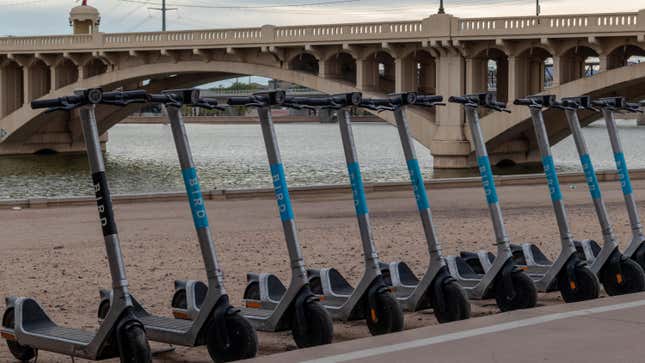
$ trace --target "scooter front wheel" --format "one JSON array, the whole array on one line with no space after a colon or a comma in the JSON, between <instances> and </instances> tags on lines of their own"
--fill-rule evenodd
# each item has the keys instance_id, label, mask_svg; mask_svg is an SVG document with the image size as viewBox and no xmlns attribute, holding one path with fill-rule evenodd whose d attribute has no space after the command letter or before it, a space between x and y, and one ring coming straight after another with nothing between
<instances>
[{"instance_id":1,"label":"scooter front wheel","mask_svg":"<svg viewBox=\"0 0 645 363\"><path fill-rule=\"evenodd\" d=\"M537 290L531 278L522 271L516 271L511 273L511 279L513 291L507 291L505 282L503 277L498 278L495 287L495 296L496 302L500 310L503 312L514 310L531 308L536 306L537 302Z\"/></svg>"},{"instance_id":2,"label":"scooter front wheel","mask_svg":"<svg viewBox=\"0 0 645 363\"><path fill-rule=\"evenodd\" d=\"M218 322L214 320L210 322L207 333L206 343L209 354L212 360L216 362L228 362L253 358L257 355L258 344L256 332L247 319L239 314L225 316L224 321L227 337L227 342L220 342L217 338L217 326Z\"/></svg>"},{"instance_id":3,"label":"scooter front wheel","mask_svg":"<svg viewBox=\"0 0 645 363\"><path fill-rule=\"evenodd\" d=\"M294 315L292 322L292 330L294 341L299 348L304 348L322 345L331 344L333 337L333 325L331 317L322 305L316 301L312 301L302 306L305 309L304 314L306 321L306 329L302 329L298 326L298 322Z\"/></svg>"},{"instance_id":4,"label":"scooter front wheel","mask_svg":"<svg viewBox=\"0 0 645 363\"><path fill-rule=\"evenodd\" d=\"M564 270L558 278L558 284L559 290L563 299L566 303L571 303L594 299L598 298L600 289L600 283L594 273L587 266L580 266L575 268L575 281L571 281Z\"/></svg>"},{"instance_id":5,"label":"scooter front wheel","mask_svg":"<svg viewBox=\"0 0 645 363\"><path fill-rule=\"evenodd\" d=\"M19 344L17 341L7 340L7 344L9 349L12 354L17 360L25 362L31 360L36 356L37 350L33 348ZM14 309L10 308L5 312L2 323L3 326L10 329L15 329L15 322Z\"/></svg>"},{"instance_id":6,"label":"scooter front wheel","mask_svg":"<svg viewBox=\"0 0 645 363\"><path fill-rule=\"evenodd\" d=\"M135 363L152 363L152 356L150 347L144 331L143 327L138 324L132 324L128 326L125 326L122 332L122 342L121 350L122 362Z\"/></svg>"},{"instance_id":7,"label":"scooter front wheel","mask_svg":"<svg viewBox=\"0 0 645 363\"><path fill-rule=\"evenodd\" d=\"M430 300L435 316L440 324L454 321L463 320L470 318L471 308L468 298L463 288L455 281L450 281L442 286L443 298L444 302L439 303L437 294L433 294Z\"/></svg>"},{"instance_id":8,"label":"scooter front wheel","mask_svg":"<svg viewBox=\"0 0 645 363\"><path fill-rule=\"evenodd\" d=\"M366 318L368 329L372 335L380 335L395 332L402 331L404 327L404 318L403 313L399 304L391 293L386 291L382 292L378 292L372 299L367 299L375 301L372 307L368 302L367 320Z\"/></svg>"},{"instance_id":9,"label":"scooter front wheel","mask_svg":"<svg viewBox=\"0 0 645 363\"><path fill-rule=\"evenodd\" d=\"M628 294L640 292L645 290L645 273L638 263L637 263L631 259L626 259L620 262L620 273L616 273L610 268L605 268L601 276L601 281L605 290L608 295L612 296Z\"/></svg>"}]
</instances>

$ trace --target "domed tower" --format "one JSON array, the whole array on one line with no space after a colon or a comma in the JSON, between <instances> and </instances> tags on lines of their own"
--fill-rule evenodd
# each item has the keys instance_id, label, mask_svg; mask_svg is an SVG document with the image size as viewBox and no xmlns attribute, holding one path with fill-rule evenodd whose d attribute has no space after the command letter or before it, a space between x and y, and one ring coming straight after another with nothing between
<instances>
[{"instance_id":1,"label":"domed tower","mask_svg":"<svg viewBox=\"0 0 645 363\"><path fill-rule=\"evenodd\" d=\"M73 29L73 34L90 34L99 32L100 16L99 11L94 7L87 5L87 0L84 0L81 5L71 9L69 19L70 25Z\"/></svg>"}]
</instances>

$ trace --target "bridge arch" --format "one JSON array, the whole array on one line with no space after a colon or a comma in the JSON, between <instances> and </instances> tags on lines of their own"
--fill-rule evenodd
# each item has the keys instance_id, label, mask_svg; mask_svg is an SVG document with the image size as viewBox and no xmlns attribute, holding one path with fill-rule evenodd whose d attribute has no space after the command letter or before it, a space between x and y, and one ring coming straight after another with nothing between
<instances>
[{"instance_id":1,"label":"bridge arch","mask_svg":"<svg viewBox=\"0 0 645 363\"><path fill-rule=\"evenodd\" d=\"M630 65L630 59L633 59L637 57L641 58L645 57L645 47L638 44L632 44L629 43L625 44L619 45L609 51L607 57L607 69L613 69L625 66Z\"/></svg>"},{"instance_id":2,"label":"bridge arch","mask_svg":"<svg viewBox=\"0 0 645 363\"><path fill-rule=\"evenodd\" d=\"M79 75L78 68L70 59L66 58L62 58L58 64L54 65L55 79L54 89L58 89L68 85L74 83L78 80Z\"/></svg>"},{"instance_id":3,"label":"bridge arch","mask_svg":"<svg viewBox=\"0 0 645 363\"><path fill-rule=\"evenodd\" d=\"M294 55L288 62L288 66L290 70L299 71L315 75L319 75L320 68L319 61L316 56L308 52L302 52Z\"/></svg>"},{"instance_id":4,"label":"bridge arch","mask_svg":"<svg viewBox=\"0 0 645 363\"><path fill-rule=\"evenodd\" d=\"M33 99L39 98L50 92L51 86L50 69L44 61L39 59L34 59L33 63L29 67L28 71L29 79L29 91L28 98Z\"/></svg>"},{"instance_id":5,"label":"bridge arch","mask_svg":"<svg viewBox=\"0 0 645 363\"><path fill-rule=\"evenodd\" d=\"M24 81L23 68L19 65L17 61L12 60L8 60L4 67L0 68L0 72L2 72L2 83L3 81L2 89L13 90L16 92L4 92L0 93L0 97L2 97L1 104L5 106L0 111L0 118L8 115L22 107L24 103L24 99L23 95L24 91Z\"/></svg>"},{"instance_id":6,"label":"bridge arch","mask_svg":"<svg viewBox=\"0 0 645 363\"><path fill-rule=\"evenodd\" d=\"M587 77L592 76L600 71L599 58L600 54L598 50L589 46L583 45L575 45L563 51L560 57L560 79L559 83L564 83Z\"/></svg>"},{"instance_id":7,"label":"bridge arch","mask_svg":"<svg viewBox=\"0 0 645 363\"><path fill-rule=\"evenodd\" d=\"M487 47L474 54L470 60L472 68L469 75L472 81L472 88L467 92L482 92L495 91L497 94L497 99L501 101L508 101L509 79L509 61L508 56L503 49L496 47Z\"/></svg>"},{"instance_id":8,"label":"bridge arch","mask_svg":"<svg viewBox=\"0 0 645 363\"><path fill-rule=\"evenodd\" d=\"M544 46L534 45L532 46L523 48L514 59L515 64L510 66L515 67L515 74L525 74L527 77L515 77L515 92L509 97L523 97L541 92L551 86L554 53Z\"/></svg>"},{"instance_id":9,"label":"bridge arch","mask_svg":"<svg viewBox=\"0 0 645 363\"><path fill-rule=\"evenodd\" d=\"M379 49L367 54L364 60L365 64L363 75L363 86L364 90L383 93L391 93L395 91L395 58L388 49Z\"/></svg>"},{"instance_id":10,"label":"bridge arch","mask_svg":"<svg viewBox=\"0 0 645 363\"><path fill-rule=\"evenodd\" d=\"M325 78L327 78L346 82L356 87L357 77L357 67L356 60L350 52L340 51L330 55L324 60L325 64Z\"/></svg>"}]
</instances>

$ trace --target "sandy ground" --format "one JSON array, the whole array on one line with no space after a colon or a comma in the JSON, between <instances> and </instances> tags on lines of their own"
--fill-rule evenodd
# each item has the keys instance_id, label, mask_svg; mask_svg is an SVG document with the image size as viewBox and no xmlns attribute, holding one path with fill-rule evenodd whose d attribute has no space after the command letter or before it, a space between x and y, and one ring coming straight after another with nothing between
<instances>
[{"instance_id":1,"label":"sandy ground","mask_svg":"<svg viewBox=\"0 0 645 363\"><path fill-rule=\"evenodd\" d=\"M96 312L99 287L111 286L94 206L0 211L0 295L34 296L59 324L91 329L97 326ZM132 291L152 312L168 315L174 279L204 278L201 262L187 205L183 202L116 205L116 212ZM288 275L288 262L280 223L273 200L210 201L207 205L225 275L225 282L234 303L239 304L245 284L245 272L275 271L285 281ZM318 199L309 197L294 201L299 234L308 266L323 266L332 262L352 283L358 279L362 271L359 237L351 200L347 193ZM425 269L426 253L421 227L410 191L368 194L375 240L384 261L403 259L419 274ZM446 253L492 247L493 233L481 188L430 190L435 220ZM514 242L535 242L553 258L559 250L559 239L547 191L544 186L510 186L498 188L509 234ZM565 185L562 189L569 208L569 217L576 238L600 238L600 231L584 185ZM630 227L617 183L603 183L603 188L617 234L624 247L630 236ZM259 333L261 356L296 348L288 333ZM175 352L158 357L160 362L209 362L206 348L187 349L178 347ZM365 325L358 323L335 323L335 341L344 341L369 335ZM406 314L406 329L438 324L431 312ZM480 316L498 313L493 301L473 301L473 316ZM539 305L563 303L558 293L540 294ZM42 352L39 362L70 362L69 358ZM645 180L633 183L640 205L645 199ZM5 345L0 343L0 361L12 361Z\"/></svg>"}]
</instances>

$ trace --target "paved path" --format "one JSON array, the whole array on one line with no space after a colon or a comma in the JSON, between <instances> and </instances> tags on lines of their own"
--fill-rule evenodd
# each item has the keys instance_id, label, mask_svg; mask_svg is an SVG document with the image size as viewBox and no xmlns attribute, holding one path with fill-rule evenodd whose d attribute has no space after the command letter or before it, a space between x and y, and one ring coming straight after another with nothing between
<instances>
[{"instance_id":1,"label":"paved path","mask_svg":"<svg viewBox=\"0 0 645 363\"><path fill-rule=\"evenodd\" d=\"M645 293L618 297L607 298L577 304L557 305L478 318L460 322L412 330L387 336L367 338L321 347L284 353L253 360L249 362L301 362L320 363L343 362L403 362L407 363L418 362L482 363L493 362L601 362L605 363L626 362L643 362L645 353L644 345L645 329Z\"/></svg>"}]
</instances>

